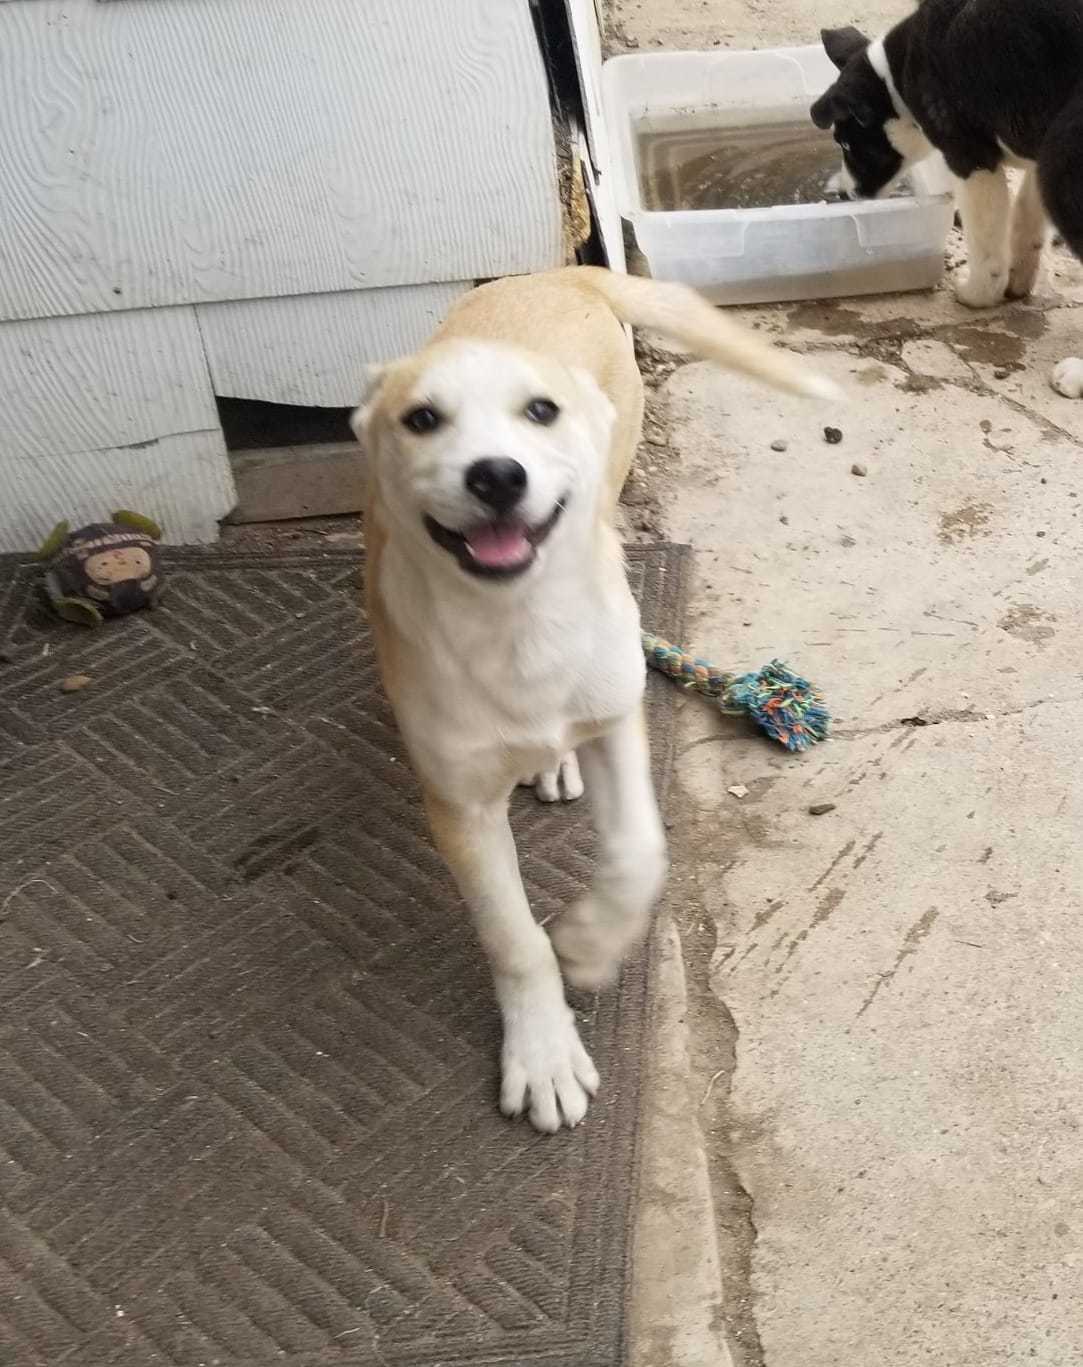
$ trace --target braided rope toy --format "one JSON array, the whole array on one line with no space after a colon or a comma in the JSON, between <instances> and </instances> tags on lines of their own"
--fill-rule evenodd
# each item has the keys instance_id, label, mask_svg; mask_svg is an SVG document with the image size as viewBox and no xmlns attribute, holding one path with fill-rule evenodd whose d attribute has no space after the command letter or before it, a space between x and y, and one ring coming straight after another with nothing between
<instances>
[{"instance_id":1,"label":"braided rope toy","mask_svg":"<svg viewBox=\"0 0 1083 1367\"><path fill-rule=\"evenodd\" d=\"M718 699L719 708L724 715L747 715L772 738L792 752L801 752L825 738L829 730L830 718L818 690L806 680L794 674L777 659L757 672L741 675L723 671L659 637L643 631L641 644L649 666L665 674L687 689Z\"/></svg>"}]
</instances>

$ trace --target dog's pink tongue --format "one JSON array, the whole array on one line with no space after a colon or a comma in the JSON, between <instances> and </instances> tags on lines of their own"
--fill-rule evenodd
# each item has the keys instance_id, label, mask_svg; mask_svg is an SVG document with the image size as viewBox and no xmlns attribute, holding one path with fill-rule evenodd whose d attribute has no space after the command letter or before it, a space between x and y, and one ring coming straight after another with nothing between
<instances>
[{"instance_id":1,"label":"dog's pink tongue","mask_svg":"<svg viewBox=\"0 0 1083 1367\"><path fill-rule=\"evenodd\" d=\"M466 544L472 556L479 564L493 568L502 568L514 566L523 562L531 554L531 547L524 528L515 524L489 524L466 534Z\"/></svg>"}]
</instances>

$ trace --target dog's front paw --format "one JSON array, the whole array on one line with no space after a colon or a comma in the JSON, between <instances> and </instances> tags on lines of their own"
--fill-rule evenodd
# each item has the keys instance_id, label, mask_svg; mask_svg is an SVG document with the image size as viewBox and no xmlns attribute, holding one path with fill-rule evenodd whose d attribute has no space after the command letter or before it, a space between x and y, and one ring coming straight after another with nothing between
<instances>
[{"instance_id":1,"label":"dog's front paw","mask_svg":"<svg viewBox=\"0 0 1083 1367\"><path fill-rule=\"evenodd\" d=\"M504 1006L504 1034L500 1107L505 1115L515 1116L527 1111L531 1123L540 1131L554 1133L563 1126L574 1127L582 1120L599 1085L598 1074L578 1035L572 1011L561 997L551 1003L525 992Z\"/></svg>"},{"instance_id":2,"label":"dog's front paw","mask_svg":"<svg viewBox=\"0 0 1083 1367\"><path fill-rule=\"evenodd\" d=\"M547 803L578 800L585 792L577 757L575 751L570 751L561 760L556 769L540 773L533 779L533 786L538 800Z\"/></svg>"},{"instance_id":3,"label":"dog's front paw","mask_svg":"<svg viewBox=\"0 0 1083 1367\"><path fill-rule=\"evenodd\" d=\"M610 985L616 980L622 960L630 942L640 938L638 925L632 928L601 914L592 897L588 895L563 915L552 928L550 937L559 960L564 978L572 986L583 990L594 991Z\"/></svg>"},{"instance_id":4,"label":"dog's front paw","mask_svg":"<svg viewBox=\"0 0 1083 1367\"><path fill-rule=\"evenodd\" d=\"M1068 398L1077 399L1083 397L1083 358L1069 357L1057 363L1054 367L1050 377L1052 386L1057 392Z\"/></svg>"},{"instance_id":5,"label":"dog's front paw","mask_svg":"<svg viewBox=\"0 0 1083 1367\"><path fill-rule=\"evenodd\" d=\"M601 863L591 890L568 908L551 929L550 937L566 981L574 987L594 991L616 981L623 959L644 940L650 925L651 913L665 879L668 863L660 825L657 834L645 831L631 843L635 853Z\"/></svg>"},{"instance_id":6,"label":"dog's front paw","mask_svg":"<svg viewBox=\"0 0 1083 1367\"><path fill-rule=\"evenodd\" d=\"M1027 250L1016 257L1011 266L1006 293L1008 298L1017 299L1025 298L1032 294L1037 283L1040 272L1042 256L1040 245L1037 250Z\"/></svg>"},{"instance_id":7,"label":"dog's front paw","mask_svg":"<svg viewBox=\"0 0 1083 1367\"><path fill-rule=\"evenodd\" d=\"M955 293L957 301L969 308L980 309L993 307L1003 299L1007 282L1006 273L1001 271L993 272L971 270L966 279L956 284Z\"/></svg>"}]
</instances>

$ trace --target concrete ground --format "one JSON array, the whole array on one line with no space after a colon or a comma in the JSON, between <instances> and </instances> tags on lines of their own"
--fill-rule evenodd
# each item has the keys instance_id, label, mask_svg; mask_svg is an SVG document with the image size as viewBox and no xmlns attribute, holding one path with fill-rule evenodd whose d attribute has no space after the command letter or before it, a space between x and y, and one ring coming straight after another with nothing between
<instances>
[{"instance_id":1,"label":"concrete ground","mask_svg":"<svg viewBox=\"0 0 1083 1367\"><path fill-rule=\"evenodd\" d=\"M654 353L652 419L628 514L643 532L694 544L696 569L687 636L723 666L754 667L779 654L821 684L838 721L832 742L794 759L678 693L682 740L673 810L674 920L663 936L652 1113L647 1127L635 1355L639 1367L881 1367L1077 1367L1083 1359L1083 1048L1082 750L1083 406L1055 395L1046 380L1054 360L1083 350L1083 272L1061 252L1036 299L977 315L955 304L950 291L747 310L746 317L846 385L848 405L832 410L763 393L702 364ZM903 3L784 0L611 0L611 48L762 46L812 40L819 25L856 22L875 33L906 11ZM825 444L824 424L842 428L842 444Z\"/></svg>"}]
</instances>

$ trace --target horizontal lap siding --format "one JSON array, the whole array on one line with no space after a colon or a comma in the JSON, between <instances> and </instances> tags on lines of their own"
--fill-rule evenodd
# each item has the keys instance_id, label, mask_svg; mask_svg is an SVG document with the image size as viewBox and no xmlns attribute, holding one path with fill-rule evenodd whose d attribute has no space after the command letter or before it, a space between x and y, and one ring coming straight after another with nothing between
<instances>
[{"instance_id":1,"label":"horizontal lap siding","mask_svg":"<svg viewBox=\"0 0 1083 1367\"><path fill-rule=\"evenodd\" d=\"M7 0L0 13L0 320L48 317L176 304L335 292L476 278L545 268L562 262L561 214L546 77L525 0L126 0Z\"/></svg>"},{"instance_id":2,"label":"horizontal lap siding","mask_svg":"<svg viewBox=\"0 0 1083 1367\"><path fill-rule=\"evenodd\" d=\"M234 503L233 483L193 308L181 307L72 318L31 320L0 325L0 552L33 548L56 522L67 517L74 525L103 519L116 507L131 507L160 521L170 542L213 541L218 521Z\"/></svg>"},{"instance_id":3,"label":"horizontal lap siding","mask_svg":"<svg viewBox=\"0 0 1083 1367\"><path fill-rule=\"evenodd\" d=\"M215 393L224 397L247 398L287 404L333 407L355 406L363 396L365 367L415 351L441 322L456 299L471 286L452 282L330 294L229 302L200 306L196 311Z\"/></svg>"}]
</instances>

